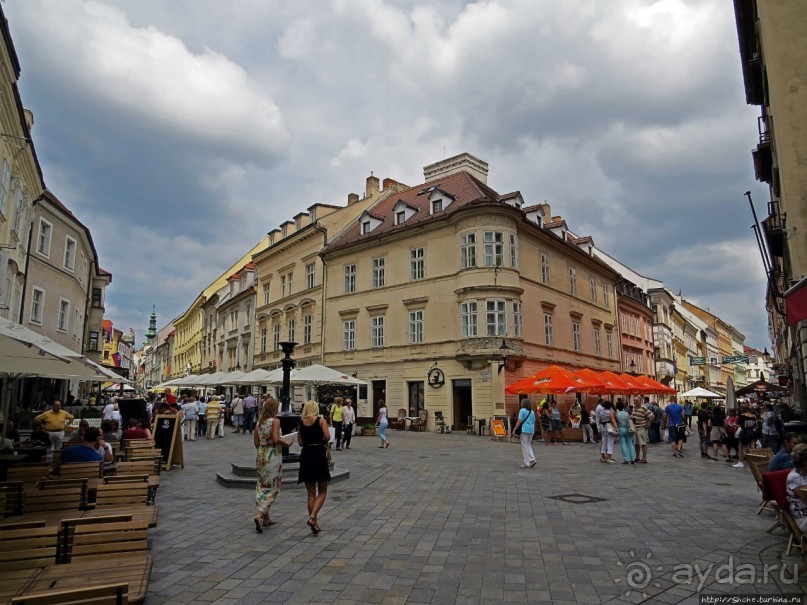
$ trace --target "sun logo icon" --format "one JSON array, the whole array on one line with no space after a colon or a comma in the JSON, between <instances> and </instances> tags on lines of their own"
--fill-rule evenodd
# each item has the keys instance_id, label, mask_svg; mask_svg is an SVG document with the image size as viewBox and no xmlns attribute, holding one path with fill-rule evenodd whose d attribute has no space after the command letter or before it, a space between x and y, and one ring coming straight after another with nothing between
<instances>
[{"instance_id":1,"label":"sun logo icon","mask_svg":"<svg viewBox=\"0 0 807 605\"><path fill-rule=\"evenodd\" d=\"M624 596L630 596L632 591L640 591L643 598L650 596L643 589L652 584L655 588L662 588L658 582L653 582L653 572L663 572L663 567L658 565L653 569L647 562L640 560L635 560L636 556L634 550L628 553L632 560L626 564L619 560L617 562L617 566L625 569L625 577L624 579L627 589ZM652 553L648 551L644 560L649 561L652 557ZM621 584L624 578L614 578L615 584Z\"/></svg>"}]
</instances>

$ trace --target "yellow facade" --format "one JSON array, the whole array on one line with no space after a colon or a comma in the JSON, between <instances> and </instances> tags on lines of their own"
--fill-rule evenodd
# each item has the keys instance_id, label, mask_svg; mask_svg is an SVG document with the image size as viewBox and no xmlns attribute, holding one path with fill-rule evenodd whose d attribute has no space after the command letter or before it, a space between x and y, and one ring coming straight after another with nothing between
<instances>
[{"instance_id":1,"label":"yellow facade","mask_svg":"<svg viewBox=\"0 0 807 605\"><path fill-rule=\"evenodd\" d=\"M275 342L292 341L299 343L293 354L299 368L322 360L323 289L324 267L319 254L328 241L337 235L377 201L406 187L388 178L382 191L377 177L368 177L364 198L351 194L345 207L316 204L269 234L269 247L253 255L252 261L259 279L256 289L256 328L254 336L254 351L253 368L277 368L283 355Z\"/></svg>"},{"instance_id":2,"label":"yellow facade","mask_svg":"<svg viewBox=\"0 0 807 605\"><path fill-rule=\"evenodd\" d=\"M367 406L357 410L361 419L375 415L379 398L386 401L391 414L401 407L410 415L425 407L431 416L439 412L454 428L463 428L471 417L484 418L511 413L517 405L517 396L505 396L504 386L553 363L573 367L619 368L619 341L616 329L615 272L566 238L560 223L556 234L542 223L548 208L522 209L520 195L501 196L486 186L477 171L463 169L460 155L445 162L462 167L433 175L433 180L378 203L324 250L325 282L324 362L371 383ZM547 345L547 316L551 322L550 340Z\"/></svg>"},{"instance_id":3,"label":"yellow facade","mask_svg":"<svg viewBox=\"0 0 807 605\"><path fill-rule=\"evenodd\" d=\"M226 284L229 277L240 268L251 261L253 255L268 247L269 238L267 236L254 246L242 257L201 292L194 300L190 307L172 322L175 330L169 378L176 378L188 373L196 374L202 372L202 346L204 315L204 302Z\"/></svg>"}]
</instances>

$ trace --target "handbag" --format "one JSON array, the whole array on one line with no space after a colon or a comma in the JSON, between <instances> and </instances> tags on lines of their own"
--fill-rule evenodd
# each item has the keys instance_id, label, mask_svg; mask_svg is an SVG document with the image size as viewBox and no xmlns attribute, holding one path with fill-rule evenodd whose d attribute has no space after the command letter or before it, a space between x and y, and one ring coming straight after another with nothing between
<instances>
[{"instance_id":1,"label":"handbag","mask_svg":"<svg viewBox=\"0 0 807 605\"><path fill-rule=\"evenodd\" d=\"M522 424L517 427L514 428L513 433L518 436L520 436L522 431L522 427L524 423L528 420L529 420L530 416L533 412L531 409L527 416Z\"/></svg>"},{"instance_id":2,"label":"handbag","mask_svg":"<svg viewBox=\"0 0 807 605\"><path fill-rule=\"evenodd\" d=\"M636 434L637 431L636 426L633 420L629 418L628 421L628 430L630 434Z\"/></svg>"},{"instance_id":3,"label":"handbag","mask_svg":"<svg viewBox=\"0 0 807 605\"><path fill-rule=\"evenodd\" d=\"M606 426L608 435L618 435L618 431L613 425L611 422L608 422Z\"/></svg>"}]
</instances>

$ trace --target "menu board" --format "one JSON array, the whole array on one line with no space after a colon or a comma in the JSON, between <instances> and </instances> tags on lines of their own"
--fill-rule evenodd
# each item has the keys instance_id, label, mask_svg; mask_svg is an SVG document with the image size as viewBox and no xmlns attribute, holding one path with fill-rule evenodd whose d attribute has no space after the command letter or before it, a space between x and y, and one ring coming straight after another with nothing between
<instances>
[{"instance_id":1,"label":"menu board","mask_svg":"<svg viewBox=\"0 0 807 605\"><path fill-rule=\"evenodd\" d=\"M153 435L156 447L160 449L162 456L163 469L170 470L172 466L178 465L184 468L184 458L182 444L180 419L175 415L156 415L153 429Z\"/></svg>"}]
</instances>

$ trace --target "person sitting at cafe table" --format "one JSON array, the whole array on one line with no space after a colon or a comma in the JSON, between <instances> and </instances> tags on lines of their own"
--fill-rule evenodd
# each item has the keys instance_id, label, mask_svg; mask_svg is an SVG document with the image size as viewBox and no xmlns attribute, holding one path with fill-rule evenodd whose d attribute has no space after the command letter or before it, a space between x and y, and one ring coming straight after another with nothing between
<instances>
[{"instance_id":1,"label":"person sitting at cafe table","mask_svg":"<svg viewBox=\"0 0 807 605\"><path fill-rule=\"evenodd\" d=\"M35 417L35 420L41 421L44 429L50 434L50 446L53 451L61 450L64 435L65 427L74 420L74 416L62 409L61 401L55 400L50 410L44 412Z\"/></svg>"},{"instance_id":2,"label":"person sitting at cafe table","mask_svg":"<svg viewBox=\"0 0 807 605\"><path fill-rule=\"evenodd\" d=\"M152 432L148 429L143 427L142 419L130 418L129 421L129 426L122 434L122 439L126 440L135 439L144 439L153 440Z\"/></svg>"},{"instance_id":3,"label":"person sitting at cafe table","mask_svg":"<svg viewBox=\"0 0 807 605\"><path fill-rule=\"evenodd\" d=\"M82 419L79 423L78 429L75 430L71 435L69 441L72 442L83 442L84 438L84 434L89 427L89 423L87 419Z\"/></svg>"},{"instance_id":4,"label":"person sitting at cafe table","mask_svg":"<svg viewBox=\"0 0 807 605\"><path fill-rule=\"evenodd\" d=\"M8 439L14 444L16 445L20 443L21 439L19 432L16 429L13 421L9 420L7 430L6 428L5 437ZM0 421L0 434L2 434L3 423Z\"/></svg>"},{"instance_id":5,"label":"person sitting at cafe table","mask_svg":"<svg viewBox=\"0 0 807 605\"><path fill-rule=\"evenodd\" d=\"M62 463L95 462L111 462L113 458L111 450L107 448L98 428L90 427L85 431L84 440L81 444L65 448L62 452L61 459Z\"/></svg>"},{"instance_id":6,"label":"person sitting at cafe table","mask_svg":"<svg viewBox=\"0 0 807 605\"><path fill-rule=\"evenodd\" d=\"M50 444L50 434L44 430L42 422L35 419L32 424L32 431L29 436L29 441L32 447L48 447Z\"/></svg>"}]
</instances>

